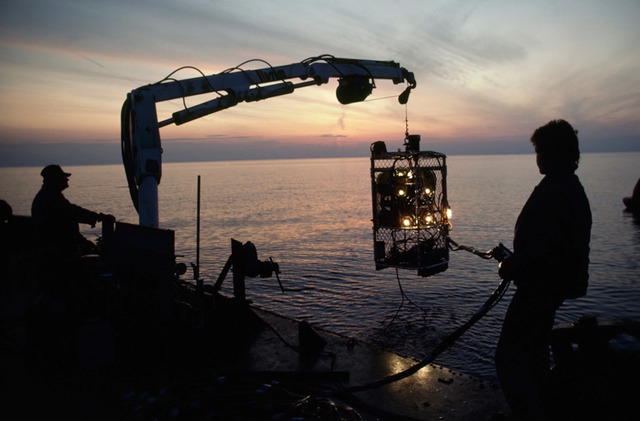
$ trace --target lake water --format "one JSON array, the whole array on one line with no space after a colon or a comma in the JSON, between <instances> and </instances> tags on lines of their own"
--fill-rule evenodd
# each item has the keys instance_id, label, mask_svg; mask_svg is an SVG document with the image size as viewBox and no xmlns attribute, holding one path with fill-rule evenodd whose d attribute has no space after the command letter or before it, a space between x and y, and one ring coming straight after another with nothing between
<instances>
[{"instance_id":1,"label":"lake water","mask_svg":"<svg viewBox=\"0 0 640 421\"><path fill-rule=\"evenodd\" d=\"M213 284L230 253L230 238L255 243L261 261L271 257L280 264L282 282L289 291L282 293L275 279L248 278L246 296L261 307L418 358L423 358L449 333L467 320L498 286L497 263L463 251L451 252L449 270L425 279L410 271L374 270L369 158L325 159L186 163L165 163L159 192L161 227L175 230L178 261L195 262L196 242L197 176L201 175L201 276ZM590 199L593 215L589 295L565 303L558 312L556 322L572 321L587 313L603 317L640 317L640 223L623 210L621 198L630 194L640 174L640 153L583 154L578 173ZM501 242L510 247L515 220L531 191L541 178L532 155L448 156L448 198L453 211L451 238L460 243L485 251ZM118 220L137 223L137 215L130 200L122 165L64 167L72 176L65 197L86 208L115 215ZM510 289L499 304L435 362L474 375L494 380L493 354L505 311L514 289ZM10 202L15 214L29 215L31 200L41 186L40 168L0 168L0 198ZM88 229L83 233L94 240L100 231ZM231 294L230 279L223 286L223 292ZM400 286L408 299L403 304Z\"/></svg>"}]
</instances>

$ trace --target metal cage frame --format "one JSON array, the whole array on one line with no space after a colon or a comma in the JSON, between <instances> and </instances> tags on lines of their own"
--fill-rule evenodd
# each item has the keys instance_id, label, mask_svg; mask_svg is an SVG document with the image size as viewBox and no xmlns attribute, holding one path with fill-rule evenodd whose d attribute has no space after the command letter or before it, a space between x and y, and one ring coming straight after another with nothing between
<instances>
[{"instance_id":1,"label":"metal cage frame","mask_svg":"<svg viewBox=\"0 0 640 421\"><path fill-rule=\"evenodd\" d=\"M373 223L374 257L377 270L392 267L396 268L417 270L419 275L425 277L444 271L448 268L449 252L447 237L451 227L446 184L446 155L438 152L418 150L419 136L407 137L406 152L387 152L383 142L372 143L371 153L371 172Z\"/></svg>"}]
</instances>

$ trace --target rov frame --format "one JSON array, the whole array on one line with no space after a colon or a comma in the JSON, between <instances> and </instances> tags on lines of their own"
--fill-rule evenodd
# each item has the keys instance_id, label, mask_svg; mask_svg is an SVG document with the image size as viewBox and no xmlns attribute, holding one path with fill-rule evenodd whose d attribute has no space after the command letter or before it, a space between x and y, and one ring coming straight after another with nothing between
<instances>
[{"instance_id":1,"label":"rov frame","mask_svg":"<svg viewBox=\"0 0 640 421\"><path fill-rule=\"evenodd\" d=\"M406 135L405 142L405 151L387 152L384 142L376 142L371 145L371 174L373 221L374 257L377 271L391 267L395 268L417 270L418 275L425 277L445 271L448 267L449 257L448 236L451 226L449 221L451 214L447 199L446 174L446 155L438 152L419 150L420 135Z\"/></svg>"}]
</instances>

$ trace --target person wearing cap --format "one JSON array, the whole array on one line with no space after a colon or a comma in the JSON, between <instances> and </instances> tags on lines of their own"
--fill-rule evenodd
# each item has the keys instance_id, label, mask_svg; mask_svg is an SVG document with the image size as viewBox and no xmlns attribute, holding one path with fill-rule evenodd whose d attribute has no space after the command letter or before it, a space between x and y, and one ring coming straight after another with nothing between
<instances>
[{"instance_id":1,"label":"person wearing cap","mask_svg":"<svg viewBox=\"0 0 640 421\"><path fill-rule=\"evenodd\" d=\"M84 289L80 257L87 248L94 247L92 243L81 235L79 228L80 223L88 224L94 227L97 222L113 217L86 209L69 202L61 192L69 187L68 180L71 174L63 171L59 165L48 165L42 169L43 185L32 201L31 218L34 236L35 280L35 290L25 314L25 325L26 341L30 354L56 364L65 364L77 361L78 355L75 345L78 333L77 329L82 306Z\"/></svg>"},{"instance_id":2,"label":"person wearing cap","mask_svg":"<svg viewBox=\"0 0 640 421\"><path fill-rule=\"evenodd\" d=\"M46 265L51 277L58 274L76 258L80 255L78 246L85 245L89 241L80 234L79 223L89 224L93 227L97 222L112 218L112 216L94 212L71 203L63 196L62 191L69 187L68 180L71 174L64 172L59 165L48 165L40 172L43 179L42 187L33 200L31 212L35 235L36 245L40 251L42 263Z\"/></svg>"},{"instance_id":3,"label":"person wearing cap","mask_svg":"<svg viewBox=\"0 0 640 421\"><path fill-rule=\"evenodd\" d=\"M34 198L31 210L33 221L35 225L37 239L41 246L51 246L56 248L59 253L65 256L72 257L77 254L78 244L86 241L81 235L79 229L79 223L85 223L94 227L97 222L113 217L86 209L71 203L63 196L62 191L69 187L68 180L71 174L64 172L59 165L48 165L41 172L43 179L43 184L41 189Z\"/></svg>"}]
</instances>

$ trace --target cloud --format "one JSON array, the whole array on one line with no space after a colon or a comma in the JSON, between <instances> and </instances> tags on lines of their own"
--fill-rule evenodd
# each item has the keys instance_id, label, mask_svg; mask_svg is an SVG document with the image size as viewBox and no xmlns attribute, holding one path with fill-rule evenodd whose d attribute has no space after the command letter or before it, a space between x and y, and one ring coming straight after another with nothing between
<instances>
[{"instance_id":1,"label":"cloud","mask_svg":"<svg viewBox=\"0 0 640 421\"><path fill-rule=\"evenodd\" d=\"M196 66L209 75L255 57L277 65L290 63L325 52L338 56L397 61L416 75L418 85L405 109L392 99L342 106L335 101L333 86L300 90L284 98L240 106L183 126L163 128L162 136L169 144L181 139L209 139L217 133L239 138L294 139L299 143L312 142L323 134L334 134L352 145L375 138L389 139L404 134L406 113L411 131L429 138L465 144L524 136L547 120L562 116L592 130L626 139L640 134L640 51L635 44L640 37L640 4L635 0L617 0L613 2L552 1L516 2L503 0L426 2L401 0L391 3L379 0L314 2L235 0L170 2L166 0L114 1L83 0L54 2L6 0L0 4L0 143L33 142L91 142L119 137L119 112L127 91L159 80L183 64ZM396 96L403 88L382 82L372 97ZM157 106L160 112L172 112L183 105L178 100ZM192 77L183 71L177 77Z\"/></svg>"},{"instance_id":2,"label":"cloud","mask_svg":"<svg viewBox=\"0 0 640 421\"><path fill-rule=\"evenodd\" d=\"M338 127L344 130L345 128L345 115L346 114L342 113L339 118L337 122Z\"/></svg>"}]
</instances>

